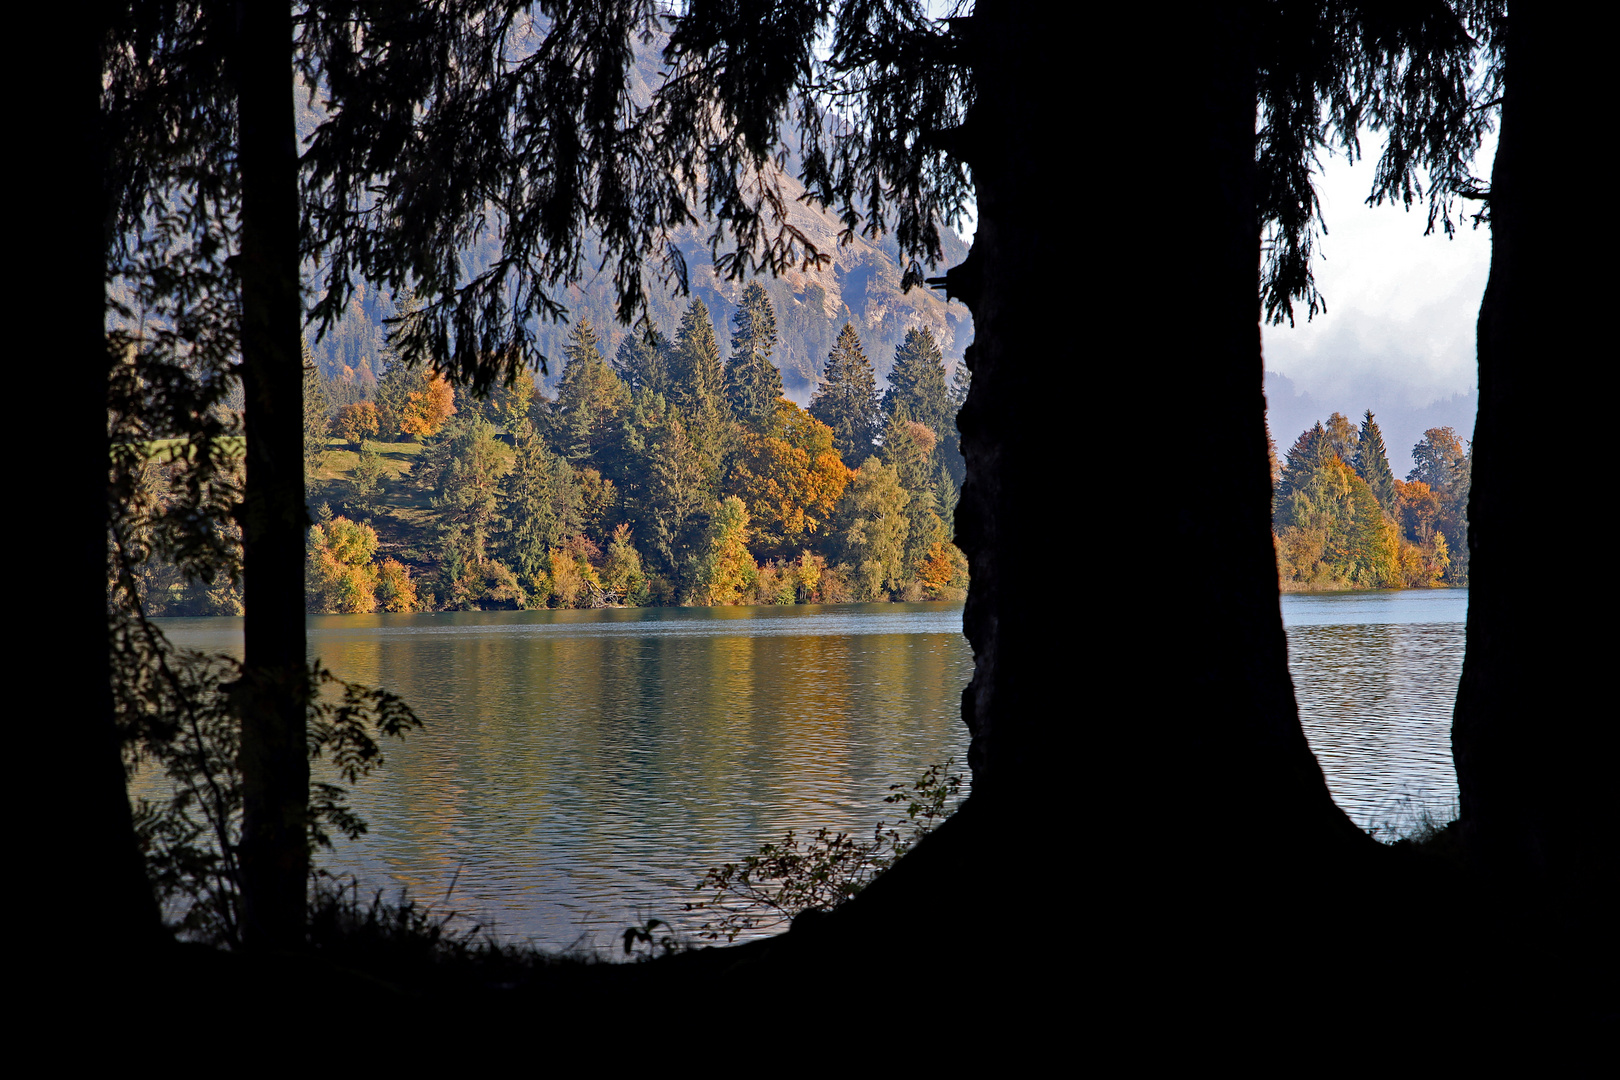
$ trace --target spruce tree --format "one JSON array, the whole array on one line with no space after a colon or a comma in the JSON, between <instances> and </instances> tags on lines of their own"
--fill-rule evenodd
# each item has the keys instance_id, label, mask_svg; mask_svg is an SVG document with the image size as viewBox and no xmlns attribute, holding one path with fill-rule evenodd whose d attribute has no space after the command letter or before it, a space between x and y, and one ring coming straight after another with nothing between
<instances>
[{"instance_id":1,"label":"spruce tree","mask_svg":"<svg viewBox=\"0 0 1620 1080\"><path fill-rule=\"evenodd\" d=\"M670 387L670 377L667 365L669 342L649 321L641 332L631 334L622 342L614 357L613 364L623 382L633 393L645 390L659 394L667 394Z\"/></svg>"},{"instance_id":2,"label":"spruce tree","mask_svg":"<svg viewBox=\"0 0 1620 1080\"><path fill-rule=\"evenodd\" d=\"M670 396L682 410L689 422L714 411L721 396L723 385L723 367L709 311L701 300L693 299L682 316L669 357L671 382Z\"/></svg>"},{"instance_id":3,"label":"spruce tree","mask_svg":"<svg viewBox=\"0 0 1620 1080\"><path fill-rule=\"evenodd\" d=\"M668 358L671 380L669 396L681 413L687 434L698 452L711 479L718 473L726 446L723 393L724 370L709 311L703 301L694 299L683 314Z\"/></svg>"},{"instance_id":4,"label":"spruce tree","mask_svg":"<svg viewBox=\"0 0 1620 1080\"><path fill-rule=\"evenodd\" d=\"M732 355L725 372L725 394L733 416L743 425L757 431L765 431L774 415L775 403L784 393L780 372L769 358L778 341L775 311L766 292L757 282L751 282L743 291L740 304L734 316L731 341Z\"/></svg>"},{"instance_id":5,"label":"spruce tree","mask_svg":"<svg viewBox=\"0 0 1620 1080\"><path fill-rule=\"evenodd\" d=\"M911 418L926 425L939 435L952 425L954 415L946 382L943 357L930 328L926 326L909 330L900 346L896 349L895 362L889 376L889 386L883 397L883 411L886 416L893 416L897 408L903 404Z\"/></svg>"},{"instance_id":6,"label":"spruce tree","mask_svg":"<svg viewBox=\"0 0 1620 1080\"><path fill-rule=\"evenodd\" d=\"M1395 479L1388 462L1386 448L1372 411L1368 410L1361 425L1354 465L1357 473L1368 485L1385 514L1393 514L1396 503Z\"/></svg>"},{"instance_id":7,"label":"spruce tree","mask_svg":"<svg viewBox=\"0 0 1620 1080\"><path fill-rule=\"evenodd\" d=\"M871 454L878 429L878 401L873 370L861 347L859 338L852 325L846 323L830 354L808 412L833 430L835 445L846 465L854 469Z\"/></svg>"},{"instance_id":8,"label":"spruce tree","mask_svg":"<svg viewBox=\"0 0 1620 1080\"><path fill-rule=\"evenodd\" d=\"M1319 422L1300 434L1288 452L1279 478L1274 487L1273 506L1274 518L1290 505L1294 492L1304 486L1322 463L1327 441L1327 433Z\"/></svg>"},{"instance_id":9,"label":"spruce tree","mask_svg":"<svg viewBox=\"0 0 1620 1080\"><path fill-rule=\"evenodd\" d=\"M564 351L567 361L558 389L558 397L551 407L551 437L558 451L573 463L592 460L611 437L628 403L628 395L620 379L602 357L594 327L583 318L571 331Z\"/></svg>"}]
</instances>

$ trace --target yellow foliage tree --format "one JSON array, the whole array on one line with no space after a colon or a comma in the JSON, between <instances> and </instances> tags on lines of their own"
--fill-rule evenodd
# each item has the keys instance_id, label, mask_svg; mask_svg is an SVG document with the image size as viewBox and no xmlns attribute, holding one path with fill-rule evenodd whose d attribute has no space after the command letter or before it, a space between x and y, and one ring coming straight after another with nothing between
<instances>
[{"instance_id":1,"label":"yellow foliage tree","mask_svg":"<svg viewBox=\"0 0 1620 1080\"><path fill-rule=\"evenodd\" d=\"M789 400L777 399L773 422L763 434L745 430L740 436L730 486L747 508L752 550L764 557L790 560L795 552L823 532L852 476L833 447L833 430Z\"/></svg>"},{"instance_id":2,"label":"yellow foliage tree","mask_svg":"<svg viewBox=\"0 0 1620 1080\"><path fill-rule=\"evenodd\" d=\"M455 413L454 392L448 381L441 375L434 375L424 390L410 393L401 412L400 428L403 433L420 439L432 437L441 429L448 418Z\"/></svg>"},{"instance_id":3,"label":"yellow foliage tree","mask_svg":"<svg viewBox=\"0 0 1620 1080\"><path fill-rule=\"evenodd\" d=\"M310 611L320 613L371 613L377 608L378 571L372 561L378 546L377 534L370 525L337 517L310 529L309 557L306 567L306 603Z\"/></svg>"}]
</instances>

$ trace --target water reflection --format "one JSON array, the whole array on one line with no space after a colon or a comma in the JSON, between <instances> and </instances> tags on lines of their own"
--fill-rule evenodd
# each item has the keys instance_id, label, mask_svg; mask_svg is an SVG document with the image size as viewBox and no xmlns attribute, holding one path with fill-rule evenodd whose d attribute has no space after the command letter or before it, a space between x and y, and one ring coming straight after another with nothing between
<instances>
[{"instance_id":1,"label":"water reflection","mask_svg":"<svg viewBox=\"0 0 1620 1080\"><path fill-rule=\"evenodd\" d=\"M610 935L641 913L675 916L702 869L746 854L790 828L868 831L884 813L887 787L949 757L966 760L958 697L972 670L958 605L917 604L789 608L676 609L311 618L310 650L342 677L386 686L407 698L427 722L427 729L388 749L387 770L361 787L354 802L373 827L370 836L323 859L326 866L380 885L406 885L416 897L441 897L459 869L453 903L493 921L501 932L562 947L588 930ZM232 620L173 620L166 629L189 648L240 649L239 624Z\"/></svg>"},{"instance_id":2,"label":"water reflection","mask_svg":"<svg viewBox=\"0 0 1620 1080\"><path fill-rule=\"evenodd\" d=\"M1364 827L1408 827L1419 809L1444 817L1454 811L1457 791L1450 746L1451 719L1465 647L1466 589L1283 597L1283 610L1289 645L1289 661L1304 730L1336 800L1352 819Z\"/></svg>"},{"instance_id":3,"label":"water reflection","mask_svg":"<svg viewBox=\"0 0 1620 1080\"><path fill-rule=\"evenodd\" d=\"M373 831L322 860L375 886L406 886L419 898L439 898L456 879L453 906L489 920L504 934L565 947L586 931L608 936L640 915L676 916L699 871L738 858L789 828L867 831L881 815L887 786L950 756L964 761L967 736L959 717L959 696L972 671L958 604L622 610L310 618L310 650L343 678L395 689L427 720L427 729L387 748L388 764L354 799ZM1376 824L1408 814L1412 797L1441 807L1456 796L1449 747L1450 715L1462 658L1466 590L1282 598L1302 724L1336 799L1359 824ZM239 619L164 620L177 644L240 653Z\"/></svg>"}]
</instances>

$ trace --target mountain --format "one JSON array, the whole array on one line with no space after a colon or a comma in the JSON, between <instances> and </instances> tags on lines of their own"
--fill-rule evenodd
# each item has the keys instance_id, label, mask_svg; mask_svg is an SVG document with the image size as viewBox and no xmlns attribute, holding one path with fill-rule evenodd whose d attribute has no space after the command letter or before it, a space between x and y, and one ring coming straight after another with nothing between
<instances>
[{"instance_id":1,"label":"mountain","mask_svg":"<svg viewBox=\"0 0 1620 1080\"><path fill-rule=\"evenodd\" d=\"M759 278L776 310L780 341L772 359L781 371L788 397L806 405L834 341L845 322L853 324L881 382L885 382L897 348L910 328L929 325L952 369L972 339L971 317L965 305L946 302L927 288L899 289L904 266L892 236L860 237L840 247L838 218L795 200L805 191L793 174L798 165L792 159L779 177L790 206L790 220L833 260L824 268ZM310 334L315 359L327 375L367 381L380 372L385 333L384 319L394 312L393 297L365 285L357 290L344 319L318 344ZM693 226L677 231L672 240L687 261L690 297L674 296L655 281L651 286L650 316L661 331L670 336L690 298L700 299L708 306L723 350L729 351L730 321L745 281L726 281L715 275L708 245L709 227ZM589 319L604 340L603 353L610 357L630 330L616 321L611 275L603 275L567 290L562 297L571 321ZM568 324L543 323L535 328L539 351L548 359L547 387L554 387L560 376ZM638 59L631 96L644 103L656 82L661 41L655 41ZM944 226L941 272L965 259L969 245ZM307 137L319 121L319 105L300 93L299 134ZM493 237L463 253L466 265L479 266L494 253Z\"/></svg>"}]
</instances>

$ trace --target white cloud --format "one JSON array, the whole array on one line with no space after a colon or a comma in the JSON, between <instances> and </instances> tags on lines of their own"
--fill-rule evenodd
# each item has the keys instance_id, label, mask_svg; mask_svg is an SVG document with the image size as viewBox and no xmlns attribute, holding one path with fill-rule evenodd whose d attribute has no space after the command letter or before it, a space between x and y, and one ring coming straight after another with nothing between
<instances>
[{"instance_id":1,"label":"white cloud","mask_svg":"<svg viewBox=\"0 0 1620 1080\"><path fill-rule=\"evenodd\" d=\"M1315 274L1329 310L1308 322L1301 318L1297 325L1264 328L1265 369L1287 376L1300 391L1349 413L1368 408L1417 408L1476 387L1474 329L1490 261L1489 229L1465 224L1451 240L1438 232L1425 238L1426 210L1421 203L1408 212L1397 206L1366 207L1374 166L1370 156L1351 166L1342 155L1327 159L1318 183L1329 234L1321 238ZM1475 174L1486 174L1495 140L1483 147ZM1381 147L1371 136L1363 142L1373 157Z\"/></svg>"}]
</instances>

